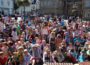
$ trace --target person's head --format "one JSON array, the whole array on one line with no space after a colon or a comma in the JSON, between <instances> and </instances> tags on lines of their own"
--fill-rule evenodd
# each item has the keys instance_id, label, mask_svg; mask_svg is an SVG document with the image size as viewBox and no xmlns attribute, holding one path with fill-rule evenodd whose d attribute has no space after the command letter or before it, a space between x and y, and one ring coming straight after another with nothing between
<instances>
[{"instance_id":1,"label":"person's head","mask_svg":"<svg viewBox=\"0 0 90 65\"><path fill-rule=\"evenodd\" d=\"M0 41L0 47L2 47L2 43Z\"/></svg>"},{"instance_id":2,"label":"person's head","mask_svg":"<svg viewBox=\"0 0 90 65\"><path fill-rule=\"evenodd\" d=\"M20 41L17 42L18 46L19 45L23 43Z\"/></svg>"},{"instance_id":3,"label":"person's head","mask_svg":"<svg viewBox=\"0 0 90 65\"><path fill-rule=\"evenodd\" d=\"M46 45L44 48L45 53L46 52L49 51L49 47Z\"/></svg>"},{"instance_id":4,"label":"person's head","mask_svg":"<svg viewBox=\"0 0 90 65\"><path fill-rule=\"evenodd\" d=\"M47 53L47 55L50 56L51 54L51 52L48 48Z\"/></svg>"},{"instance_id":5,"label":"person's head","mask_svg":"<svg viewBox=\"0 0 90 65\"><path fill-rule=\"evenodd\" d=\"M57 34L57 38L61 38L61 35L59 34Z\"/></svg>"},{"instance_id":6,"label":"person's head","mask_svg":"<svg viewBox=\"0 0 90 65\"><path fill-rule=\"evenodd\" d=\"M4 52L2 51L0 51L0 57L2 58L4 54Z\"/></svg>"},{"instance_id":7,"label":"person's head","mask_svg":"<svg viewBox=\"0 0 90 65\"><path fill-rule=\"evenodd\" d=\"M76 45L80 45L80 42L78 41L75 42Z\"/></svg>"},{"instance_id":8,"label":"person's head","mask_svg":"<svg viewBox=\"0 0 90 65\"><path fill-rule=\"evenodd\" d=\"M53 52L53 55L56 56L58 52L57 50Z\"/></svg>"},{"instance_id":9,"label":"person's head","mask_svg":"<svg viewBox=\"0 0 90 65\"><path fill-rule=\"evenodd\" d=\"M20 53L24 51L24 50L23 46L19 46L18 49L19 54Z\"/></svg>"},{"instance_id":10,"label":"person's head","mask_svg":"<svg viewBox=\"0 0 90 65\"><path fill-rule=\"evenodd\" d=\"M45 21L44 26L48 26L48 23L46 22Z\"/></svg>"},{"instance_id":11,"label":"person's head","mask_svg":"<svg viewBox=\"0 0 90 65\"><path fill-rule=\"evenodd\" d=\"M12 37L8 37L7 40L7 41L11 41L12 39Z\"/></svg>"},{"instance_id":12,"label":"person's head","mask_svg":"<svg viewBox=\"0 0 90 65\"><path fill-rule=\"evenodd\" d=\"M90 42L90 32L88 32L87 34L87 38Z\"/></svg>"},{"instance_id":13,"label":"person's head","mask_svg":"<svg viewBox=\"0 0 90 65\"><path fill-rule=\"evenodd\" d=\"M39 37L35 37L36 40L40 38Z\"/></svg>"},{"instance_id":14,"label":"person's head","mask_svg":"<svg viewBox=\"0 0 90 65\"><path fill-rule=\"evenodd\" d=\"M60 49L62 47L66 47L66 43L63 43L62 41Z\"/></svg>"},{"instance_id":15,"label":"person's head","mask_svg":"<svg viewBox=\"0 0 90 65\"><path fill-rule=\"evenodd\" d=\"M88 48L90 51L90 45L89 43Z\"/></svg>"},{"instance_id":16,"label":"person's head","mask_svg":"<svg viewBox=\"0 0 90 65\"><path fill-rule=\"evenodd\" d=\"M13 52L13 56L17 56L18 54L18 52Z\"/></svg>"},{"instance_id":17,"label":"person's head","mask_svg":"<svg viewBox=\"0 0 90 65\"><path fill-rule=\"evenodd\" d=\"M27 55L28 55L28 50L26 49L24 49L24 54Z\"/></svg>"},{"instance_id":18,"label":"person's head","mask_svg":"<svg viewBox=\"0 0 90 65\"><path fill-rule=\"evenodd\" d=\"M13 28L14 33L16 30L16 28Z\"/></svg>"},{"instance_id":19,"label":"person's head","mask_svg":"<svg viewBox=\"0 0 90 65\"><path fill-rule=\"evenodd\" d=\"M74 49L71 49L72 54L74 51Z\"/></svg>"},{"instance_id":20,"label":"person's head","mask_svg":"<svg viewBox=\"0 0 90 65\"><path fill-rule=\"evenodd\" d=\"M80 54L81 55L85 54L81 51Z\"/></svg>"},{"instance_id":21,"label":"person's head","mask_svg":"<svg viewBox=\"0 0 90 65\"><path fill-rule=\"evenodd\" d=\"M72 46L72 43L69 43L69 46Z\"/></svg>"},{"instance_id":22,"label":"person's head","mask_svg":"<svg viewBox=\"0 0 90 65\"><path fill-rule=\"evenodd\" d=\"M7 41L7 44L10 46L14 45L13 44L13 42L11 41Z\"/></svg>"},{"instance_id":23,"label":"person's head","mask_svg":"<svg viewBox=\"0 0 90 65\"><path fill-rule=\"evenodd\" d=\"M7 46L7 42L3 42L3 46Z\"/></svg>"},{"instance_id":24,"label":"person's head","mask_svg":"<svg viewBox=\"0 0 90 65\"><path fill-rule=\"evenodd\" d=\"M51 32L51 35L54 36L55 34L55 32Z\"/></svg>"},{"instance_id":25,"label":"person's head","mask_svg":"<svg viewBox=\"0 0 90 65\"><path fill-rule=\"evenodd\" d=\"M36 50L37 48L37 46L33 46L32 49L32 50Z\"/></svg>"},{"instance_id":26,"label":"person's head","mask_svg":"<svg viewBox=\"0 0 90 65\"><path fill-rule=\"evenodd\" d=\"M21 36L20 41L23 42L24 40L23 36L22 38Z\"/></svg>"},{"instance_id":27,"label":"person's head","mask_svg":"<svg viewBox=\"0 0 90 65\"><path fill-rule=\"evenodd\" d=\"M25 35L25 32L22 32L22 35Z\"/></svg>"},{"instance_id":28,"label":"person's head","mask_svg":"<svg viewBox=\"0 0 90 65\"><path fill-rule=\"evenodd\" d=\"M20 38L24 38L24 35L20 35Z\"/></svg>"},{"instance_id":29,"label":"person's head","mask_svg":"<svg viewBox=\"0 0 90 65\"><path fill-rule=\"evenodd\" d=\"M42 43L45 44L46 44L46 40L42 40Z\"/></svg>"}]
</instances>

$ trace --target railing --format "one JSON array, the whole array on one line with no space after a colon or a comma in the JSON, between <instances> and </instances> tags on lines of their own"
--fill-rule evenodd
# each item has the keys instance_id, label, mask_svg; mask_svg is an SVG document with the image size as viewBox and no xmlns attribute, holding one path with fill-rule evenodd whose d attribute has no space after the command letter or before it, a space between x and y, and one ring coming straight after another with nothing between
<instances>
[{"instance_id":1,"label":"railing","mask_svg":"<svg viewBox=\"0 0 90 65\"><path fill-rule=\"evenodd\" d=\"M90 65L90 62L81 62L83 63L79 63L79 65Z\"/></svg>"},{"instance_id":2,"label":"railing","mask_svg":"<svg viewBox=\"0 0 90 65\"><path fill-rule=\"evenodd\" d=\"M90 65L90 62L84 62L75 64L71 63L47 63L43 65Z\"/></svg>"},{"instance_id":3,"label":"railing","mask_svg":"<svg viewBox=\"0 0 90 65\"><path fill-rule=\"evenodd\" d=\"M43 64L46 65L75 65L71 63L45 63L47 64Z\"/></svg>"}]
</instances>

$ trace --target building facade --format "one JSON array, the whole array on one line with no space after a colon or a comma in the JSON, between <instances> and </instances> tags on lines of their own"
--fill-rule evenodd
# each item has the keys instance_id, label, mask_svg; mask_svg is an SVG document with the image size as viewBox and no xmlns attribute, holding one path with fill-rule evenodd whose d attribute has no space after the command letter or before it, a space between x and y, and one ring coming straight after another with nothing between
<instances>
[{"instance_id":1,"label":"building facade","mask_svg":"<svg viewBox=\"0 0 90 65\"><path fill-rule=\"evenodd\" d=\"M62 13L63 8L62 10L63 6L62 8L63 3L62 5L62 0L40 0L40 10L41 14L62 14Z\"/></svg>"},{"instance_id":2,"label":"building facade","mask_svg":"<svg viewBox=\"0 0 90 65\"><path fill-rule=\"evenodd\" d=\"M52 13L57 14L61 14L67 16L79 16L85 18L90 18L90 0L40 0L40 10L42 14L51 14Z\"/></svg>"},{"instance_id":3,"label":"building facade","mask_svg":"<svg viewBox=\"0 0 90 65\"><path fill-rule=\"evenodd\" d=\"M84 18L89 19L90 19L90 0L83 0L83 14Z\"/></svg>"},{"instance_id":4,"label":"building facade","mask_svg":"<svg viewBox=\"0 0 90 65\"><path fill-rule=\"evenodd\" d=\"M63 14L67 16L79 16L86 19L90 19L90 0L62 0L63 2L64 7L63 5L64 10L63 8Z\"/></svg>"},{"instance_id":5,"label":"building facade","mask_svg":"<svg viewBox=\"0 0 90 65\"><path fill-rule=\"evenodd\" d=\"M40 8L39 4L40 6L40 1L38 0L29 0L29 3L31 3L27 6L25 6L25 14L26 13L39 10ZM17 13L18 12L21 14L23 14L24 10L24 7L22 6L21 6L17 9ZM35 3L32 2L35 1Z\"/></svg>"},{"instance_id":6,"label":"building facade","mask_svg":"<svg viewBox=\"0 0 90 65\"><path fill-rule=\"evenodd\" d=\"M83 15L83 7L82 0L62 0L63 2L63 14L66 16L78 16L82 17Z\"/></svg>"},{"instance_id":7,"label":"building facade","mask_svg":"<svg viewBox=\"0 0 90 65\"><path fill-rule=\"evenodd\" d=\"M39 10L39 13L42 14L58 14L68 16L79 16L85 18L90 18L90 0L36 0L36 3L34 4L30 4L30 5L25 7L25 11L28 12L35 11ZM22 6L17 10L21 13L23 13L24 9ZM29 0L31 2L34 0Z\"/></svg>"},{"instance_id":8,"label":"building facade","mask_svg":"<svg viewBox=\"0 0 90 65\"><path fill-rule=\"evenodd\" d=\"M13 12L13 0L0 0L0 12L6 15L14 13Z\"/></svg>"}]
</instances>

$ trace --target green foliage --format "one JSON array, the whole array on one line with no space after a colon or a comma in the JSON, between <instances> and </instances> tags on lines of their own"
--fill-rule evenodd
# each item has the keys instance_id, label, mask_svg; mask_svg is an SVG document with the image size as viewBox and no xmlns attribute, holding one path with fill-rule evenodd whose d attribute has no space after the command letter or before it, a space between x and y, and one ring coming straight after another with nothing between
<instances>
[{"instance_id":1,"label":"green foliage","mask_svg":"<svg viewBox=\"0 0 90 65\"><path fill-rule=\"evenodd\" d=\"M28 6L30 4L28 0L22 0L24 1L20 0L16 0L17 5L20 6Z\"/></svg>"},{"instance_id":2,"label":"green foliage","mask_svg":"<svg viewBox=\"0 0 90 65\"><path fill-rule=\"evenodd\" d=\"M14 10L18 9L19 7L15 2L14 5Z\"/></svg>"}]
</instances>

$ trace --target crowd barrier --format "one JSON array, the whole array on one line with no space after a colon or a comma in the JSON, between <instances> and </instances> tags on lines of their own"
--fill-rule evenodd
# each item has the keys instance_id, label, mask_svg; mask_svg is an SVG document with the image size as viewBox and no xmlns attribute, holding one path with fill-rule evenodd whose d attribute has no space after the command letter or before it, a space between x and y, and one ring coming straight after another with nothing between
<instances>
[{"instance_id":1,"label":"crowd barrier","mask_svg":"<svg viewBox=\"0 0 90 65\"><path fill-rule=\"evenodd\" d=\"M90 62L84 62L75 64L71 63L48 63L42 65L90 65Z\"/></svg>"},{"instance_id":2,"label":"crowd barrier","mask_svg":"<svg viewBox=\"0 0 90 65\"><path fill-rule=\"evenodd\" d=\"M72 63L45 63L47 64L43 64L46 65L75 65Z\"/></svg>"}]
</instances>

